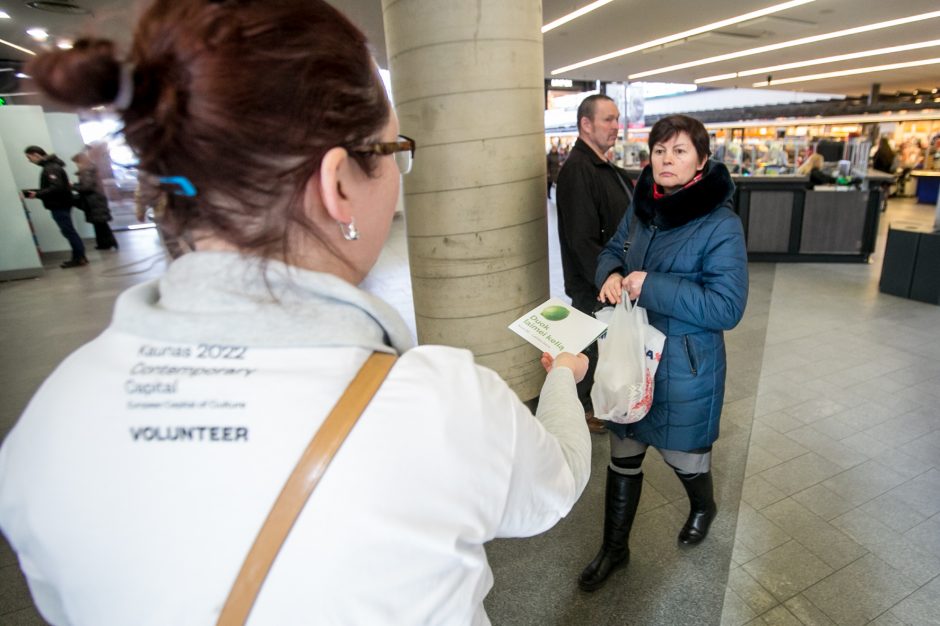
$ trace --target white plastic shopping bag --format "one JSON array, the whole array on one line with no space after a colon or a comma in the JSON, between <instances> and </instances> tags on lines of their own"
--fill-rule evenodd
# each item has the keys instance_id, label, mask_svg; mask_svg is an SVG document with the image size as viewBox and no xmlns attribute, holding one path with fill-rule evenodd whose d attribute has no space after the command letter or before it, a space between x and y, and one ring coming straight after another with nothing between
<instances>
[{"instance_id":1,"label":"white plastic shopping bag","mask_svg":"<svg viewBox=\"0 0 940 626\"><path fill-rule=\"evenodd\" d=\"M650 325L644 308L632 304L624 291L622 304L596 312L596 318L608 323L607 335L598 340L599 355L591 395L595 417L619 423L633 423L643 418L649 411L652 405L655 374L659 364L666 337L658 330Z\"/></svg>"}]
</instances>

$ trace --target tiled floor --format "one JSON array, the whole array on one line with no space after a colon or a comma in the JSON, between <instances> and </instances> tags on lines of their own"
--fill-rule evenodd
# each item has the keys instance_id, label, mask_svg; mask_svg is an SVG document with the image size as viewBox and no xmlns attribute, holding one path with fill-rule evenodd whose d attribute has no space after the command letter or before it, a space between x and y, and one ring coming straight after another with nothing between
<instances>
[{"instance_id":1,"label":"tiled floor","mask_svg":"<svg viewBox=\"0 0 940 626\"><path fill-rule=\"evenodd\" d=\"M878 293L881 253L880 249L871 265L777 265L735 543L721 624L880 624L940 625L940 370L940 308ZM931 223L933 209L907 200L893 201L882 223L882 233L890 220L906 219Z\"/></svg>"},{"instance_id":2,"label":"tiled floor","mask_svg":"<svg viewBox=\"0 0 940 626\"><path fill-rule=\"evenodd\" d=\"M940 308L878 293L881 251L871 264L752 264L750 305L744 322L728 335L731 372L715 467L720 513L708 542L691 551L677 551L674 538L687 510L680 485L654 453L645 465L646 483L634 536L632 564L595 595L577 592L573 578L597 548L607 442L595 436L594 476L576 509L552 531L533 539L496 542L489 548L497 583L486 604L494 624L782 624L875 624L880 626L940 624ZM127 285L158 275L163 265L152 231L120 233L121 252L94 255L91 267L64 272L52 265L44 279L0 284L0 336L6 357L0 363L0 436L5 435L41 380L62 358L107 325L112 298ZM397 306L413 324L403 220L397 218L389 245L367 285ZM0 541L0 624L40 624L10 548ZM933 208L894 200L882 221L882 236L888 220L933 221ZM563 294L554 233L550 234L552 293Z\"/></svg>"}]
</instances>

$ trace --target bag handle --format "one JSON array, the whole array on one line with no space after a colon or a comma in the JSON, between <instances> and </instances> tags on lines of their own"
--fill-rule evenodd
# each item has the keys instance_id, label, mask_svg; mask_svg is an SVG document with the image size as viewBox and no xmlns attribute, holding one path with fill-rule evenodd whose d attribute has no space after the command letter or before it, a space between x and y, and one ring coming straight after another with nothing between
<instances>
[{"instance_id":1,"label":"bag handle","mask_svg":"<svg viewBox=\"0 0 940 626\"><path fill-rule=\"evenodd\" d=\"M245 623L267 575L278 553L293 525L336 453L388 374L398 357L392 354L373 352L362 367L309 443L281 491L249 551L217 621L217 626L237 626Z\"/></svg>"}]
</instances>

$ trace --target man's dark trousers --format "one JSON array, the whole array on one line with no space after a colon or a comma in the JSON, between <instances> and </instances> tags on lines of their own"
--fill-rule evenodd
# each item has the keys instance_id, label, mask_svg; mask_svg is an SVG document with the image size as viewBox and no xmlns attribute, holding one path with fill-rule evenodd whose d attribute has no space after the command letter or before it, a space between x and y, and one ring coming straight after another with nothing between
<instances>
[{"instance_id":1,"label":"man's dark trousers","mask_svg":"<svg viewBox=\"0 0 940 626\"><path fill-rule=\"evenodd\" d=\"M74 227L71 217L71 208L67 209L52 209L51 213L54 220L58 226L62 235L66 238L70 245L72 250L72 260L77 261L85 258L85 250L84 243Z\"/></svg>"}]
</instances>

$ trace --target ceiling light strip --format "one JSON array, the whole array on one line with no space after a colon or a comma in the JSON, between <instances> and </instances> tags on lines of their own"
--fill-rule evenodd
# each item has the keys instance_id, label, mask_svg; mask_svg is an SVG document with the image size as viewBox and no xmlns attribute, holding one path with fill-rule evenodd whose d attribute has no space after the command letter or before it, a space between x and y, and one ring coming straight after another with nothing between
<instances>
[{"instance_id":1,"label":"ceiling light strip","mask_svg":"<svg viewBox=\"0 0 940 626\"><path fill-rule=\"evenodd\" d=\"M767 74L778 71L868 57L921 49L931 47L940 46L940 39L926 41L889 47L856 52L789 63L745 70L695 79L695 84L699 84L756 75Z\"/></svg>"},{"instance_id":2,"label":"ceiling light strip","mask_svg":"<svg viewBox=\"0 0 940 626\"><path fill-rule=\"evenodd\" d=\"M906 24L940 17L940 10L871 24L797 39L702 59L637 73L629 75L628 79L633 80L644 77L718 62L817 42Z\"/></svg>"},{"instance_id":3,"label":"ceiling light strip","mask_svg":"<svg viewBox=\"0 0 940 626\"><path fill-rule=\"evenodd\" d=\"M670 35L622 49L560 68L551 71L551 75L555 75L636 52L655 47L735 24L756 19L760 17L812 2L816 0L791 0L791 1L775 5L762 9Z\"/></svg>"},{"instance_id":4,"label":"ceiling light strip","mask_svg":"<svg viewBox=\"0 0 940 626\"><path fill-rule=\"evenodd\" d=\"M940 58L933 58L916 61L896 63L846 70L821 73L754 83L752 87L762 87L816 80L867 73L871 73L892 70L936 64L940 63Z\"/></svg>"},{"instance_id":5,"label":"ceiling light strip","mask_svg":"<svg viewBox=\"0 0 940 626\"><path fill-rule=\"evenodd\" d=\"M13 48L34 56L37 54L30 50L17 45L5 40L0 39L0 44L4 44Z\"/></svg>"},{"instance_id":6,"label":"ceiling light strip","mask_svg":"<svg viewBox=\"0 0 940 626\"><path fill-rule=\"evenodd\" d=\"M613 1L614 0L596 0L596 1L582 7L556 20L545 25L541 28L541 32L545 33L595 10Z\"/></svg>"}]
</instances>

